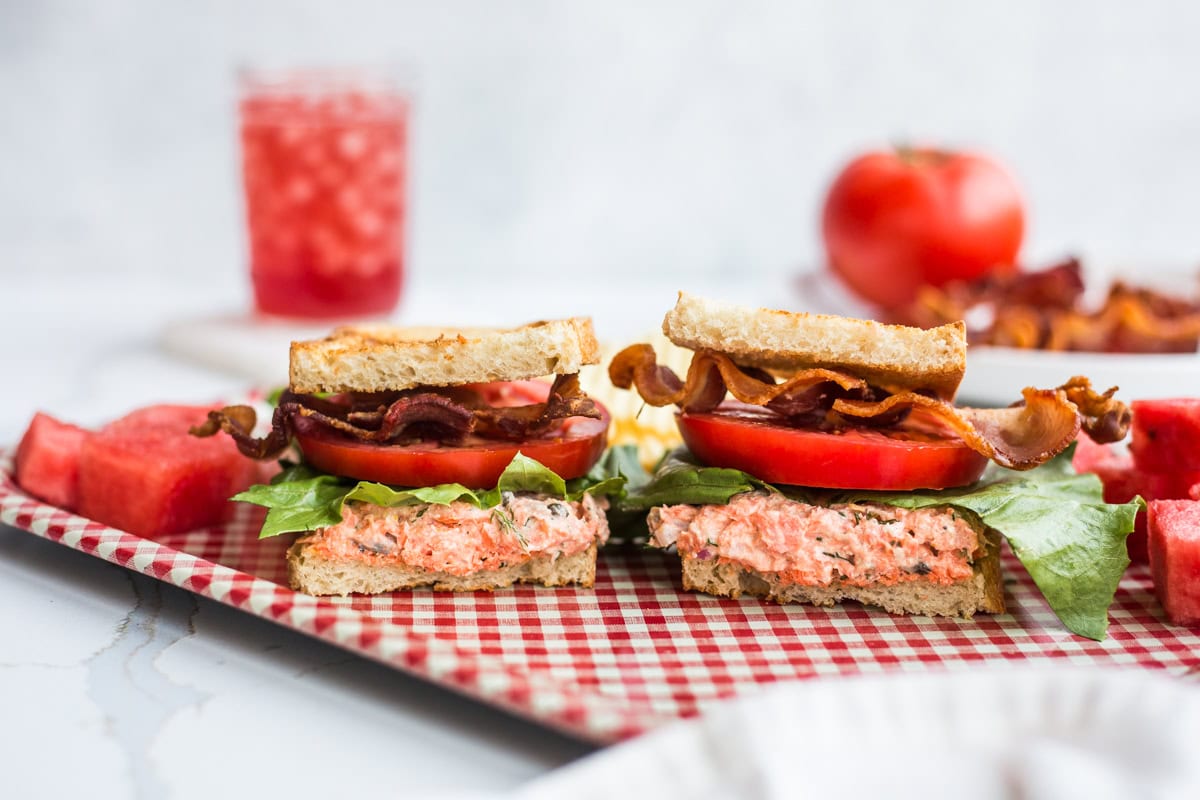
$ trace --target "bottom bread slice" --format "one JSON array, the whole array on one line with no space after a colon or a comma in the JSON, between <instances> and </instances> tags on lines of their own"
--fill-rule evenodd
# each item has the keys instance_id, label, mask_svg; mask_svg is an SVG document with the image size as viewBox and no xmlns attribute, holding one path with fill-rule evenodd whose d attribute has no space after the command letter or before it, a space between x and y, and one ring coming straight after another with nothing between
<instances>
[{"instance_id":1,"label":"bottom bread slice","mask_svg":"<svg viewBox=\"0 0 1200 800\"><path fill-rule=\"evenodd\" d=\"M1005 609L999 554L999 537L988 530L986 552L973 565L974 575L970 578L950 584L941 584L916 580L884 586L856 586L837 581L825 586L800 585L781 581L777 575L760 573L735 564L714 559L703 560L686 554L681 555L683 588L714 595L737 598L743 594L760 597L780 603L806 603L823 606L831 606L842 600L852 600L882 608L890 613L971 618L976 612L1003 613Z\"/></svg>"},{"instance_id":2,"label":"bottom bread slice","mask_svg":"<svg viewBox=\"0 0 1200 800\"><path fill-rule=\"evenodd\" d=\"M373 564L358 560L332 559L319 554L305 537L293 544L287 554L289 582L293 589L312 595L346 595L354 593L373 594L403 589L429 587L439 591L477 591L503 588L519 582L555 586L574 584L590 587L594 584L597 553L597 545L573 555L564 556L542 555L494 570L483 570L460 576L402 564Z\"/></svg>"}]
</instances>

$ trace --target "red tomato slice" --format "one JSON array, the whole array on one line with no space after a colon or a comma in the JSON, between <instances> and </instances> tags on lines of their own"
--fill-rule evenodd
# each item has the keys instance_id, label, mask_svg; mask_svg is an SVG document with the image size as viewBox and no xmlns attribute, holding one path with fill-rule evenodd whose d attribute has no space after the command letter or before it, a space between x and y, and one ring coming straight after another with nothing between
<instances>
[{"instance_id":1,"label":"red tomato slice","mask_svg":"<svg viewBox=\"0 0 1200 800\"><path fill-rule=\"evenodd\" d=\"M602 418L570 417L548 434L518 442L497 441L471 437L461 445L443 445L425 442L408 445L383 445L358 441L302 418L295 419L295 436L306 461L318 469L332 474L404 487L429 486L457 482L471 488L490 488L495 486L500 475L518 452L541 463L564 479L582 477L604 453L610 419L607 410L597 402ZM539 381L492 383L485 394L494 405L519 405L545 400L550 386Z\"/></svg>"},{"instance_id":2,"label":"red tomato slice","mask_svg":"<svg viewBox=\"0 0 1200 800\"><path fill-rule=\"evenodd\" d=\"M528 380L524 381L499 381L488 383L467 384L463 387L477 391L484 401L494 407L508 407L543 402L548 398L550 384L543 381Z\"/></svg>"},{"instance_id":3,"label":"red tomato slice","mask_svg":"<svg viewBox=\"0 0 1200 800\"><path fill-rule=\"evenodd\" d=\"M676 418L686 446L705 464L739 469L767 482L811 487L876 490L938 489L968 485L979 479L988 460L957 440L913 432L885 432L867 429L854 429L832 433L782 426L770 411L728 400L712 413L680 413Z\"/></svg>"}]
</instances>

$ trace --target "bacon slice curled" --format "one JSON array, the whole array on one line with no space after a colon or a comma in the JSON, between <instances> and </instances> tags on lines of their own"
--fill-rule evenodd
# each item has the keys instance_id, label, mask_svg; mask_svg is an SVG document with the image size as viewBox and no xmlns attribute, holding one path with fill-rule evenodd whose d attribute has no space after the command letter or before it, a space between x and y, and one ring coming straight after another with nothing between
<instances>
[{"instance_id":1,"label":"bacon slice curled","mask_svg":"<svg viewBox=\"0 0 1200 800\"><path fill-rule=\"evenodd\" d=\"M253 437L253 431L257 422L257 412L249 405L236 405L209 412L206 421L200 425L190 428L189 434L203 438L215 435L223 430L234 439L241 453L251 458L262 460L275 458L289 446L291 436L290 413L281 405L274 410L271 431L264 437Z\"/></svg>"},{"instance_id":2,"label":"bacon slice curled","mask_svg":"<svg viewBox=\"0 0 1200 800\"><path fill-rule=\"evenodd\" d=\"M1196 352L1200 335L1200 304L1192 299L1116 282L1099 308L1086 305L1082 264L1075 258L1041 271L1000 274L975 282L954 281L941 287L923 287L914 303L894 313L892 321L929 328L962 319L972 321L967 334L971 343L1062 351L1119 352Z\"/></svg>"},{"instance_id":3,"label":"bacon slice curled","mask_svg":"<svg viewBox=\"0 0 1200 800\"><path fill-rule=\"evenodd\" d=\"M1058 388L1066 394L1067 399L1076 406L1082 418L1082 427L1091 439L1099 443L1117 442L1125 438L1132 421L1132 411L1128 406L1113 396L1119 387L1111 387L1103 393L1097 393L1093 390L1089 379L1083 376L1075 376Z\"/></svg>"},{"instance_id":4,"label":"bacon slice curled","mask_svg":"<svg viewBox=\"0 0 1200 800\"><path fill-rule=\"evenodd\" d=\"M693 358L684 382L668 367L658 365L653 347L648 344L635 344L619 352L609 366L609 376L615 386L626 389L636 386L637 391L648 404L655 406L678 405L685 411L707 411L713 409L724 399L726 390L740 401L755 405L790 406L789 413L798 413L812 409L819 390L835 386L844 391L868 389L866 381L841 371L819 368L803 370L778 385L767 373L742 369L727 355L711 351L698 351Z\"/></svg>"},{"instance_id":5,"label":"bacon slice curled","mask_svg":"<svg viewBox=\"0 0 1200 800\"><path fill-rule=\"evenodd\" d=\"M210 412L205 423L190 430L193 435L204 437L223 431L232 436L243 454L256 459L276 458L289 446L298 417L327 430L333 430L361 441L382 444L403 444L416 439L451 444L461 443L467 436L517 441L544 433L569 416L601 417L593 401L582 393L577 374L558 376L545 402L518 406L490 406L478 392L466 387L429 388L421 391L328 398L284 392L273 415L271 431L263 437L253 436L257 415L251 406L237 405Z\"/></svg>"},{"instance_id":6,"label":"bacon slice curled","mask_svg":"<svg viewBox=\"0 0 1200 800\"><path fill-rule=\"evenodd\" d=\"M1048 460L1066 448L1076 437L1082 427L1097 442L1112 442L1124 438L1132 416L1126 406L1112 397L1115 387L1102 394L1095 393L1087 378L1077 376L1056 389L1043 390L1030 387L1023 390L1024 401L1007 408L997 409L956 408L950 403L907 392L893 395L877 403L840 399L833 403L833 412L857 418L870 418L902 408L919 409L921 418L932 421L950 430L972 449L1005 467L1021 470L1030 469Z\"/></svg>"},{"instance_id":7,"label":"bacon slice curled","mask_svg":"<svg viewBox=\"0 0 1200 800\"><path fill-rule=\"evenodd\" d=\"M1098 443L1118 441L1126 435L1132 418L1127 406L1114 398L1115 387L1103 393L1094 392L1088 379L1079 375L1053 390L1025 388L1022 401L1003 409L959 408L947 401L909 390L888 396L885 392L848 373L826 369L808 369L777 385L771 376L739 367L726 355L709 351L696 351L684 382L667 367L658 365L652 345L640 344L623 349L608 367L611 381L620 388L634 387L650 406L678 405L686 412L710 411L722 402L726 390L742 402L766 407L780 414L781 423L797 422L823 429L843 427L849 424L898 429L903 422L915 429L933 428L961 439L967 446L1003 466L1015 469L1030 469L1054 457L1074 440L1081 428Z\"/></svg>"},{"instance_id":8,"label":"bacon slice curled","mask_svg":"<svg viewBox=\"0 0 1200 800\"><path fill-rule=\"evenodd\" d=\"M483 406L475 409L476 434L490 438L520 440L544 433L565 418L576 416L595 418L601 417L594 402L582 392L577 373L557 376L546 402L522 406L496 407Z\"/></svg>"},{"instance_id":9,"label":"bacon slice curled","mask_svg":"<svg viewBox=\"0 0 1200 800\"><path fill-rule=\"evenodd\" d=\"M459 442L474 430L475 425L471 410L446 397L428 392L399 398L393 402L379 415L378 427L361 427L362 416L343 412L346 418L307 407L301 402L296 402L294 412L326 427L338 430L362 441L382 443L406 436L411 429L419 427L441 442Z\"/></svg>"}]
</instances>

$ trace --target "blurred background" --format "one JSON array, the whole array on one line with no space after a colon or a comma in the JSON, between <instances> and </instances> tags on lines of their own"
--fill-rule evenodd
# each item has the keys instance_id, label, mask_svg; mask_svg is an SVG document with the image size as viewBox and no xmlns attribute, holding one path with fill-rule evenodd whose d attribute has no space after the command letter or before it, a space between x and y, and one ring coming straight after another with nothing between
<instances>
[{"instance_id":1,"label":"blurred background","mask_svg":"<svg viewBox=\"0 0 1200 800\"><path fill-rule=\"evenodd\" d=\"M944 2L509 2L242 2L3 0L0 4L0 164L0 279L8 286L47 274L106 275L117 281L213 279L249 304L237 147L235 70L238 65L393 63L405 66L415 98L409 156L408 273L412 279L527 277L573 286L581 273L612 281L659 276L665 281L789 276L822 260L817 216L825 187L846 159L865 148L902 140L981 148L1008 165L1027 195L1029 210L1026 260L1039 263L1069 252L1135 265L1193 264L1200 253L1200 159L1194 156L1200 136L1200 5L1181 2L1011 2L985 5Z\"/></svg>"}]
</instances>

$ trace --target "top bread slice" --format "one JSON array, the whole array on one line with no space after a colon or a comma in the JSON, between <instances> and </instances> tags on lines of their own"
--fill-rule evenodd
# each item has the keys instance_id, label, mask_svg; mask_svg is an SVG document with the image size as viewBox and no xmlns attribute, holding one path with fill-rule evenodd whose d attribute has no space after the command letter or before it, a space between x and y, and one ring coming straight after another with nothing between
<instances>
[{"instance_id":1,"label":"top bread slice","mask_svg":"<svg viewBox=\"0 0 1200 800\"><path fill-rule=\"evenodd\" d=\"M407 328L382 325L340 327L323 340L293 342L290 351L290 387L298 393L398 391L423 386L448 386L466 383L527 379L578 372L583 365L598 363L599 349L589 317L537 322L514 328Z\"/></svg>"},{"instance_id":2,"label":"top bread slice","mask_svg":"<svg viewBox=\"0 0 1200 800\"><path fill-rule=\"evenodd\" d=\"M927 330L836 316L751 308L705 299L680 292L676 306L664 317L663 332L674 344L696 350L711 350L727 354L738 364L763 368L784 376L807 368L822 367L845 370L878 386L895 390L932 390L941 399L953 399L966 368L966 331L962 321Z\"/></svg>"}]
</instances>

